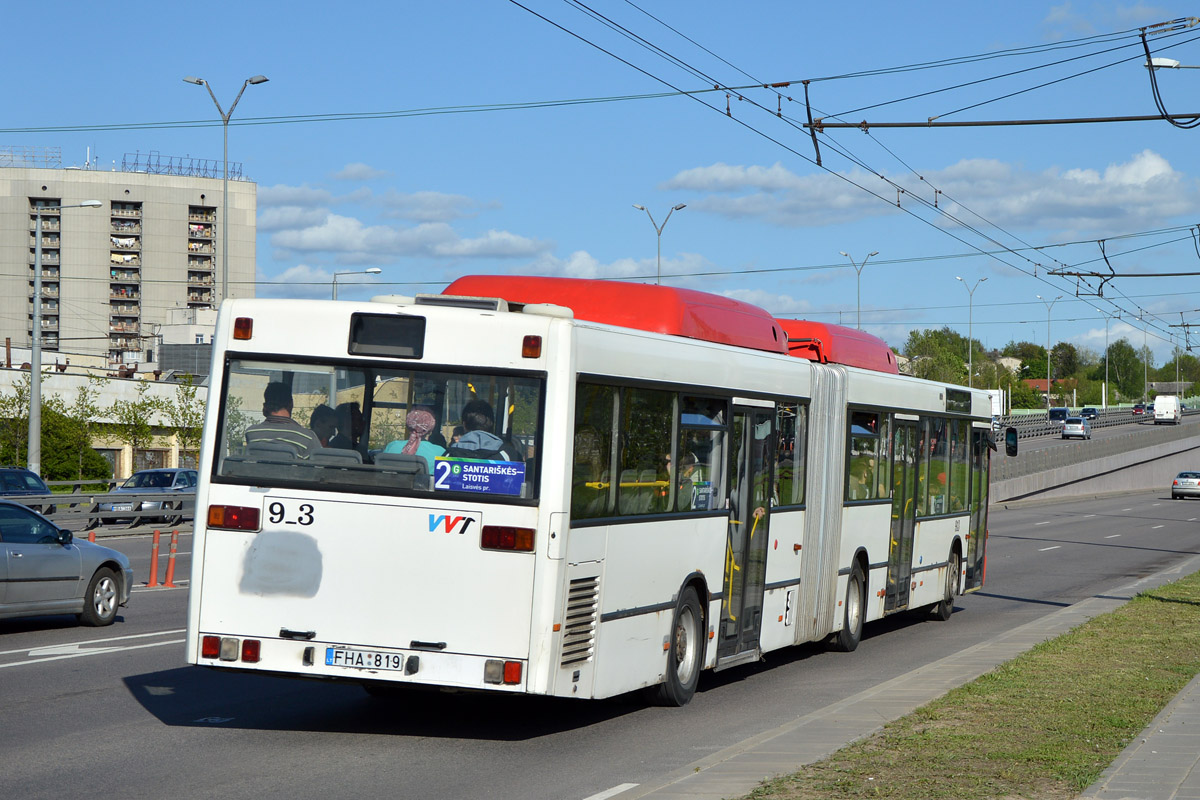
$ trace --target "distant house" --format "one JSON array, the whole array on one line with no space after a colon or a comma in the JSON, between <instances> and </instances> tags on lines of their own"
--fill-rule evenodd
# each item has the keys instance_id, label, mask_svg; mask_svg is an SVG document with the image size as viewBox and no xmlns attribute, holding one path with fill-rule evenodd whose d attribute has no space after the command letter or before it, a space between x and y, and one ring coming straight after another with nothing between
<instances>
[{"instance_id":1,"label":"distant house","mask_svg":"<svg viewBox=\"0 0 1200 800\"><path fill-rule=\"evenodd\" d=\"M1000 357L994 362L998 365L1004 368L1014 375L1018 373L1021 367L1022 360L1014 357Z\"/></svg>"},{"instance_id":2,"label":"distant house","mask_svg":"<svg viewBox=\"0 0 1200 800\"><path fill-rule=\"evenodd\" d=\"M1047 379L1023 379L1022 383L1038 392L1044 402L1047 394ZM1055 381L1052 383L1056 386L1061 382L1059 381Z\"/></svg>"}]
</instances>

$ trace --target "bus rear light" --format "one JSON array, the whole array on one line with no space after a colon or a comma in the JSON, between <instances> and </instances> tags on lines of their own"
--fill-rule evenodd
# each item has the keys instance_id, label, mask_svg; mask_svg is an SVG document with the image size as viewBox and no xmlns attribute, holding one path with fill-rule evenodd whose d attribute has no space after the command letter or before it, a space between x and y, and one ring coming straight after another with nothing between
<instances>
[{"instance_id":1,"label":"bus rear light","mask_svg":"<svg viewBox=\"0 0 1200 800\"><path fill-rule=\"evenodd\" d=\"M481 547L485 549L530 552L534 551L534 533L532 529L507 526L496 526L486 525L482 527L481 540Z\"/></svg>"},{"instance_id":2,"label":"bus rear light","mask_svg":"<svg viewBox=\"0 0 1200 800\"><path fill-rule=\"evenodd\" d=\"M253 331L253 319L246 317L235 318L233 336L234 340L251 340Z\"/></svg>"},{"instance_id":3,"label":"bus rear light","mask_svg":"<svg viewBox=\"0 0 1200 800\"><path fill-rule=\"evenodd\" d=\"M216 659L220 653L221 641L220 637L213 635L207 635L202 638L201 656L205 658Z\"/></svg>"},{"instance_id":4,"label":"bus rear light","mask_svg":"<svg viewBox=\"0 0 1200 800\"><path fill-rule=\"evenodd\" d=\"M259 508L217 505L210 505L208 511L208 527L235 530L258 531L260 526L260 512Z\"/></svg>"},{"instance_id":5,"label":"bus rear light","mask_svg":"<svg viewBox=\"0 0 1200 800\"><path fill-rule=\"evenodd\" d=\"M239 654L239 640L234 637L223 637L221 640L219 657L221 661L237 661Z\"/></svg>"},{"instance_id":6,"label":"bus rear light","mask_svg":"<svg viewBox=\"0 0 1200 800\"><path fill-rule=\"evenodd\" d=\"M522 358L538 358L541 356L542 342L542 337L537 335L528 335L523 338L522 353Z\"/></svg>"},{"instance_id":7,"label":"bus rear light","mask_svg":"<svg viewBox=\"0 0 1200 800\"><path fill-rule=\"evenodd\" d=\"M522 676L522 663L518 661L504 661L497 659L490 659L485 662L485 673L484 677L485 683L511 685L520 684Z\"/></svg>"},{"instance_id":8,"label":"bus rear light","mask_svg":"<svg viewBox=\"0 0 1200 800\"><path fill-rule=\"evenodd\" d=\"M256 663L260 661L261 644L260 640L249 639L242 641L241 652L241 659L243 662Z\"/></svg>"}]
</instances>

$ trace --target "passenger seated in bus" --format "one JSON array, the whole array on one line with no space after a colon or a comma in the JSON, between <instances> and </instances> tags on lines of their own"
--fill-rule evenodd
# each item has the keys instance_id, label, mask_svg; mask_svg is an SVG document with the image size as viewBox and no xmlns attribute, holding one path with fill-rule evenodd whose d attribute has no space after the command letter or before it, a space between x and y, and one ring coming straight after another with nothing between
<instances>
[{"instance_id":1,"label":"passenger seated in bus","mask_svg":"<svg viewBox=\"0 0 1200 800\"><path fill-rule=\"evenodd\" d=\"M328 405L320 404L314 408L309 421L309 426L320 442L322 447L330 447L329 443L337 431L336 413Z\"/></svg>"},{"instance_id":2,"label":"passenger seated in bus","mask_svg":"<svg viewBox=\"0 0 1200 800\"><path fill-rule=\"evenodd\" d=\"M295 450L298 457L306 458L316 449L321 446L317 436L311 431L292 419L293 400L290 388L282 382L269 382L264 392L263 420L247 428L245 432L246 444L252 449L256 443L276 443L288 446Z\"/></svg>"},{"instance_id":3,"label":"passenger seated in bus","mask_svg":"<svg viewBox=\"0 0 1200 800\"><path fill-rule=\"evenodd\" d=\"M695 507L695 482L701 478L697 472L698 458L690 452L684 454L680 459L679 470L676 482L676 510L690 510Z\"/></svg>"},{"instance_id":4,"label":"passenger seated in bus","mask_svg":"<svg viewBox=\"0 0 1200 800\"><path fill-rule=\"evenodd\" d=\"M494 414L491 406L486 401L477 399L469 402L463 407L462 421L466 431L452 448L447 451L449 455L492 460L521 461L514 448L499 436L492 432L494 425Z\"/></svg>"},{"instance_id":5,"label":"passenger seated in bus","mask_svg":"<svg viewBox=\"0 0 1200 800\"><path fill-rule=\"evenodd\" d=\"M350 449L356 449L365 427L364 418L357 401L349 401L338 405L336 411L337 434L330 439L326 446L335 448Z\"/></svg>"},{"instance_id":6,"label":"passenger seated in bus","mask_svg":"<svg viewBox=\"0 0 1200 800\"><path fill-rule=\"evenodd\" d=\"M422 408L414 408L406 417L407 440L396 440L388 444L382 452L389 453L399 453L423 457L431 475L435 458L447 452L444 448L426 440L436 425L436 420L431 412Z\"/></svg>"}]
</instances>

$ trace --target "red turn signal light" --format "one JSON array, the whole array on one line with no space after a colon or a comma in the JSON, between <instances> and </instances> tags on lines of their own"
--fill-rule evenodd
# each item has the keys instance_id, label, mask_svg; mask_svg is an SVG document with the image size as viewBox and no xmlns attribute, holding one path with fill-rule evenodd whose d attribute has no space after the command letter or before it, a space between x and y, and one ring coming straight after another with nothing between
<instances>
[{"instance_id":1,"label":"red turn signal light","mask_svg":"<svg viewBox=\"0 0 1200 800\"><path fill-rule=\"evenodd\" d=\"M528 335L523 337L522 354L522 358L537 358L541 356L542 342L542 337L538 335Z\"/></svg>"},{"instance_id":2,"label":"red turn signal light","mask_svg":"<svg viewBox=\"0 0 1200 800\"><path fill-rule=\"evenodd\" d=\"M507 526L496 526L486 525L482 527L481 544L482 549L527 552L534 552L534 533L532 529Z\"/></svg>"},{"instance_id":3,"label":"red turn signal light","mask_svg":"<svg viewBox=\"0 0 1200 800\"><path fill-rule=\"evenodd\" d=\"M260 512L258 508L217 505L210 505L208 511L208 528L215 528L235 530L258 531L260 526Z\"/></svg>"},{"instance_id":4,"label":"red turn signal light","mask_svg":"<svg viewBox=\"0 0 1200 800\"><path fill-rule=\"evenodd\" d=\"M212 635L207 635L202 638L201 657L214 659L218 657L220 653L221 643L221 637Z\"/></svg>"},{"instance_id":5,"label":"red turn signal light","mask_svg":"<svg viewBox=\"0 0 1200 800\"><path fill-rule=\"evenodd\" d=\"M260 661L261 644L260 640L250 639L242 641L241 654L241 659L243 662L256 663Z\"/></svg>"},{"instance_id":6,"label":"red turn signal light","mask_svg":"<svg viewBox=\"0 0 1200 800\"><path fill-rule=\"evenodd\" d=\"M237 317L234 322L233 338L236 340L248 340L252 338L253 332L253 322L252 318L244 317Z\"/></svg>"}]
</instances>

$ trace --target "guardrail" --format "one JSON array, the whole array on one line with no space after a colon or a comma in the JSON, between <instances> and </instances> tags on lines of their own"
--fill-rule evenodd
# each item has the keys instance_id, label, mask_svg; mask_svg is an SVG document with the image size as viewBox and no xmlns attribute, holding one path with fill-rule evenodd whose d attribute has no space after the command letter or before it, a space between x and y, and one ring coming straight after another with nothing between
<instances>
[{"instance_id":1,"label":"guardrail","mask_svg":"<svg viewBox=\"0 0 1200 800\"><path fill-rule=\"evenodd\" d=\"M1003 416L1000 420L1001 430L1011 426L1017 429L1019 439L1026 439L1059 436L1061 432L1061 423L1049 421L1044 413ZM1149 406L1146 414L1135 416L1129 408L1112 408L1107 411L1100 411L1097 418L1089 421L1093 429L1105 428L1126 425L1136 424L1153 419L1153 407ZM1200 413L1200 409L1188 409L1182 412L1186 416Z\"/></svg>"},{"instance_id":2,"label":"guardrail","mask_svg":"<svg viewBox=\"0 0 1200 800\"><path fill-rule=\"evenodd\" d=\"M84 493L80 487L101 486L114 487L114 481L94 481L50 482L49 486L74 485L73 493L60 493L6 496L0 494L0 499L12 500L40 511L60 527L88 530L103 525L121 524L131 528L146 522L161 522L165 525L175 525L184 519L194 517L195 492L119 492L111 491ZM144 503L153 504L151 508L142 509Z\"/></svg>"},{"instance_id":3,"label":"guardrail","mask_svg":"<svg viewBox=\"0 0 1200 800\"><path fill-rule=\"evenodd\" d=\"M1200 428L1183 428L1172 425L1166 426L1145 427L1139 431L1092 440L1077 440L1050 448L1031 451L1021 451L1016 458L1004 457L1002 447L999 452L993 455L991 467L991 482L996 482L1060 468L1154 446L1179 439L1200 435Z\"/></svg>"}]
</instances>

